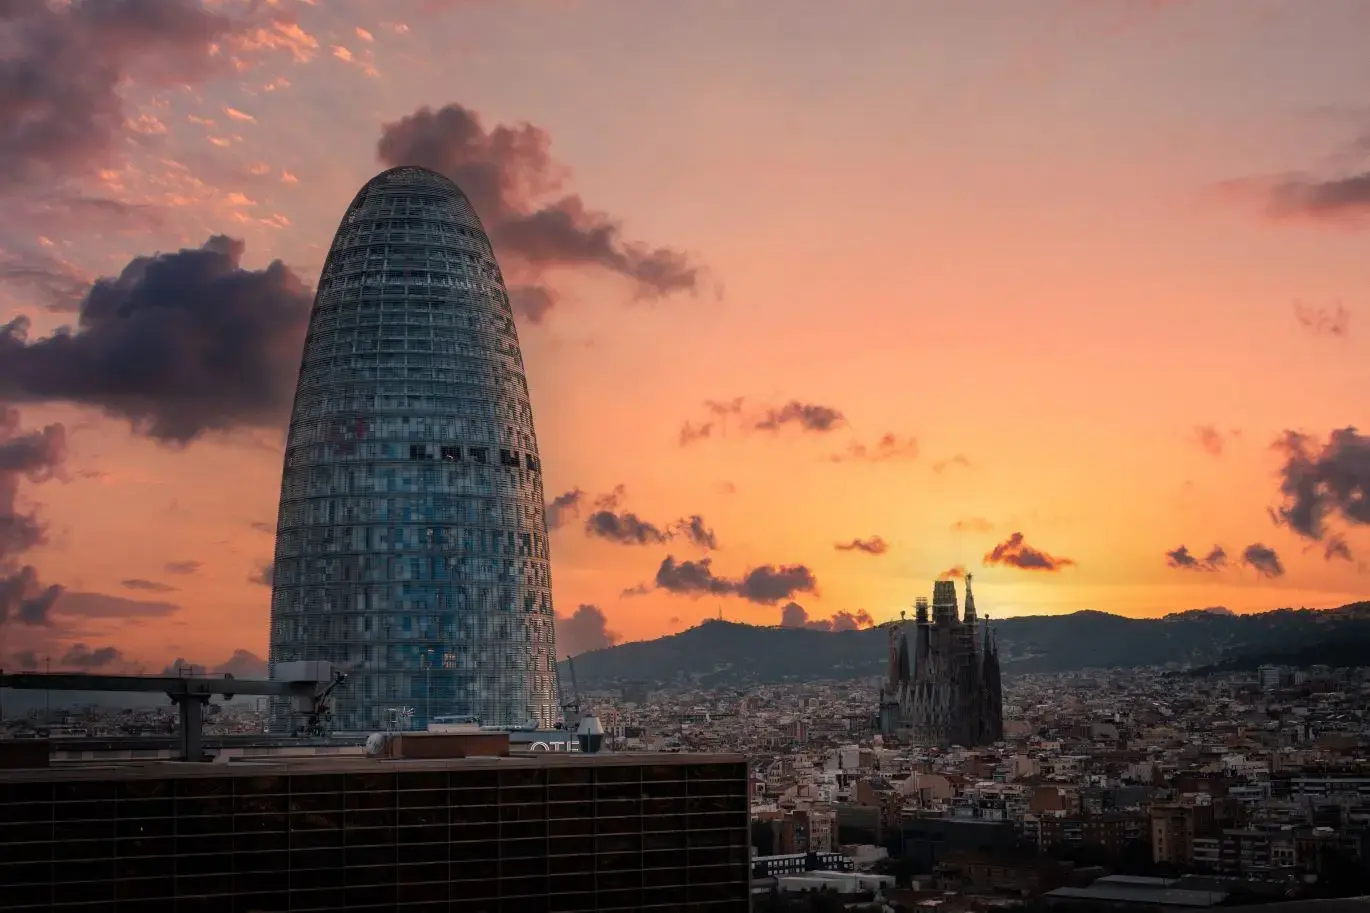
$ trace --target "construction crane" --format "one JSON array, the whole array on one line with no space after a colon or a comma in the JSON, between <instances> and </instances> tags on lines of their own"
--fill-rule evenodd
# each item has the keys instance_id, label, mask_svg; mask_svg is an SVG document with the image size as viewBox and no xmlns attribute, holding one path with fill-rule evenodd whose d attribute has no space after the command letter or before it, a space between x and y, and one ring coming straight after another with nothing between
<instances>
[{"instance_id":1,"label":"construction crane","mask_svg":"<svg viewBox=\"0 0 1370 913\"><path fill-rule=\"evenodd\" d=\"M566 661L571 681L571 698L562 703L563 718L568 720L567 726L578 724L581 711L580 699L574 670L573 657L568 654ZM569 720L572 716L575 720Z\"/></svg>"}]
</instances>

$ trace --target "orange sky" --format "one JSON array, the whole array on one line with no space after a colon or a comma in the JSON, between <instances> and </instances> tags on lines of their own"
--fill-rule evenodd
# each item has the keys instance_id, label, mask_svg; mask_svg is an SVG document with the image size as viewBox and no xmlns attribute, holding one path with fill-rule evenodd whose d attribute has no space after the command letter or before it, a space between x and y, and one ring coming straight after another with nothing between
<instances>
[{"instance_id":1,"label":"orange sky","mask_svg":"<svg viewBox=\"0 0 1370 913\"><path fill-rule=\"evenodd\" d=\"M280 259L311 285L349 198L377 170L382 124L453 102L478 113L485 127L526 122L544 131L569 191L622 226L623 239L682 250L706 271L697 291L643 301L611 271L572 264L541 277L562 299L542 321L520 324L549 498L578 487L593 497L624 485L620 507L662 527L696 513L718 534L711 570L732 580L759 565L809 567L818 588L794 595L813 619L850 611L890 619L955 564L976 572L980 611L997 617L1092 608L1139 616L1221 604L1239 612L1291 605L1334 606L1365 596L1364 451L1321 452L1331 431L1362 424L1367 404L1362 314L1370 283L1370 59L1363 53L1370 7L1358 0L1043 0L1029 4L892 0L702 0L690 3L281 0L207 4L235 24L213 39L102 50L124 79L115 95L58 72L53 81L105 103L48 159L21 145L20 108L0 109L0 162L24 160L26 179L0 187L10 216L0 228L0 322L27 315L30 342L76 320L35 288L34 269L75 282L117 274L133 257L200 246L213 233L244 239L246 270ZM168 447L132 430L126 419L31 391L11 397L26 431L61 422L68 452L55 479L20 482L18 506L47 524L46 542L9 556L10 568L32 564L42 583L129 601L57 602L46 624L0 623L0 655L62 656L76 643L117 647L129 667L160 668L176 657L219 664L237 648L265 654L269 588L253 582L270 555L280 475L280 428L253 425ZM557 611L597 605L620 640L654 637L711 616L778 624L783 603L624 590L651 583L664 557L696 561L704 554L683 541L629 547L589 536L574 520L552 534ZM1304 432L1327 523L1303 533L1272 520L1287 454L1271 446L1287 429ZM766 410L794 401L840 411L830 429L743 430ZM1069 562L1054 571L984 563L1016 531L1028 546ZM745 400L722 433L681 446L681 426L708 420L706 401ZM890 459L830 459L889 434L918 444ZM1220 543L1229 559L1214 571L1168 567L1166 553L1182 544L1200 558ZM875 535L889 543L880 556L834 546ZM1277 552L1282 574L1242 553L1256 544ZM59 13L36 28L76 28ZM1325 555L1340 535L1353 557Z\"/></svg>"}]
</instances>

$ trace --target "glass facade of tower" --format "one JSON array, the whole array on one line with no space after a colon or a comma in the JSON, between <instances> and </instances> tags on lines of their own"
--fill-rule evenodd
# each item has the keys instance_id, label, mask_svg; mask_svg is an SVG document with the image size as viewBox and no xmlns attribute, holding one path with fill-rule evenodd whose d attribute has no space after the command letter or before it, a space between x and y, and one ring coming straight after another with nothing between
<instances>
[{"instance_id":1,"label":"glass facade of tower","mask_svg":"<svg viewBox=\"0 0 1370 913\"><path fill-rule=\"evenodd\" d=\"M490 725L552 724L560 719L543 485L527 385L511 307L489 240L468 200L453 182L425 169L401 166L369 180L347 209L323 268L310 321L287 442L279 507L271 612L270 661L327 660L350 674L335 693L332 726L337 732L383 729L394 719L418 729L435 715L470 717ZM273 728L289 728L283 705L273 715Z\"/></svg>"}]
</instances>

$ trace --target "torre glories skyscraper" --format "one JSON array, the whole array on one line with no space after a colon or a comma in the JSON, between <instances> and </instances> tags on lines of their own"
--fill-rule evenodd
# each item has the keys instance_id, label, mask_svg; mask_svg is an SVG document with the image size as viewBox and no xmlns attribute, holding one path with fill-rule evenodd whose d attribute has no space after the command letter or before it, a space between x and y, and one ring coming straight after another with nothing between
<instances>
[{"instance_id":1,"label":"torre glories skyscraper","mask_svg":"<svg viewBox=\"0 0 1370 913\"><path fill-rule=\"evenodd\" d=\"M408 166L390 169L369 180L348 207L324 264L311 316L288 435L279 506L271 611L270 661L327 660L350 676L334 693L332 729L354 732L390 727L423 728L434 716L456 717L495 726L553 725L560 718L543 483L529 395L511 305L489 240L467 197L452 181L430 170ZM273 729L289 727L283 707L273 715Z\"/></svg>"}]
</instances>

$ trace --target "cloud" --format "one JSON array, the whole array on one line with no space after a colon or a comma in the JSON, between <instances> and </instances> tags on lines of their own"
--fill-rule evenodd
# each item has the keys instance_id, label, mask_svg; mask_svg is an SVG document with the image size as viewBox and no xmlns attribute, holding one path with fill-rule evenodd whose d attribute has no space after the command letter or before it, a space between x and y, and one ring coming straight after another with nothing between
<instances>
[{"instance_id":1,"label":"cloud","mask_svg":"<svg viewBox=\"0 0 1370 913\"><path fill-rule=\"evenodd\" d=\"M650 522L644 521L633 512L616 513L606 510L601 510L590 515L585 522L586 535L625 545L643 545L664 543L670 538L669 534Z\"/></svg>"},{"instance_id":2,"label":"cloud","mask_svg":"<svg viewBox=\"0 0 1370 913\"><path fill-rule=\"evenodd\" d=\"M1338 337L1348 336L1350 332L1350 312L1343 304L1337 303L1331 307L1323 306L1316 307L1295 301L1294 308L1295 319L1304 327L1316 334Z\"/></svg>"},{"instance_id":3,"label":"cloud","mask_svg":"<svg viewBox=\"0 0 1370 913\"><path fill-rule=\"evenodd\" d=\"M140 578L132 578L121 581L121 585L128 589L163 593L176 591L177 587L163 583Z\"/></svg>"},{"instance_id":4,"label":"cloud","mask_svg":"<svg viewBox=\"0 0 1370 913\"><path fill-rule=\"evenodd\" d=\"M914 460L918 455L918 441L911 437L901 437L889 431L874 444L869 446L858 442L851 443L844 452L832 455L829 459L834 462L853 461L882 462L900 460Z\"/></svg>"},{"instance_id":5,"label":"cloud","mask_svg":"<svg viewBox=\"0 0 1370 913\"><path fill-rule=\"evenodd\" d=\"M563 493L545 504L546 525L549 530L554 530L563 526L568 517L578 515L579 506L585 495L581 489L575 488Z\"/></svg>"},{"instance_id":6,"label":"cloud","mask_svg":"<svg viewBox=\"0 0 1370 913\"><path fill-rule=\"evenodd\" d=\"M202 562L193 560L185 561L173 561L165 564L164 569L167 573L182 575L192 575L197 573L201 570L203 566Z\"/></svg>"},{"instance_id":7,"label":"cloud","mask_svg":"<svg viewBox=\"0 0 1370 913\"><path fill-rule=\"evenodd\" d=\"M1290 176L1274 181L1269 185L1268 202L1270 214L1277 217L1297 216L1330 221L1362 218L1370 214L1370 171L1331 179L1318 179L1301 176Z\"/></svg>"},{"instance_id":8,"label":"cloud","mask_svg":"<svg viewBox=\"0 0 1370 913\"><path fill-rule=\"evenodd\" d=\"M215 235L200 248L133 259L116 279L97 280L81 304L77 326L34 341L28 339L29 321L22 316L0 326L0 396L31 402L67 402L92 406L129 421L137 432L164 443L184 445L205 433L249 426L278 427L288 415L299 370L301 345L311 306L311 292L278 260L259 272L240 268L244 243Z\"/></svg>"},{"instance_id":9,"label":"cloud","mask_svg":"<svg viewBox=\"0 0 1370 913\"><path fill-rule=\"evenodd\" d=\"M645 520L632 511L617 511L626 494L625 486L619 484L609 492L592 498L578 487L567 491L548 502L545 506L548 530L561 529L570 519L579 517L582 508L588 505L591 510L583 525L585 535L629 546L662 544L680 537L699 547L716 550L718 546L716 534L699 515L692 515L669 524L658 524Z\"/></svg>"},{"instance_id":10,"label":"cloud","mask_svg":"<svg viewBox=\"0 0 1370 913\"><path fill-rule=\"evenodd\" d=\"M67 455L65 426L53 423L40 430L20 431L20 412L0 404L0 626L10 621L33 626L48 624L50 611L63 589L56 585L42 585L34 568L17 562L23 554L46 541L45 526L34 511L21 509L18 502L20 482L40 483L51 479L59 471Z\"/></svg>"},{"instance_id":11,"label":"cloud","mask_svg":"<svg viewBox=\"0 0 1370 913\"><path fill-rule=\"evenodd\" d=\"M703 271L682 252L666 247L653 247L625 240L618 219L590 209L577 194L562 193L569 173L550 156L551 138L545 130L527 123L486 128L477 113L455 102L436 110L424 107L397 121L384 124L377 147L378 158L389 166L418 165L452 178L472 202L500 258L502 267L513 277L522 314L535 323L554 307L557 297L544 280L545 270L596 268L624 277L634 285L637 298L654 299L680 292L698 292Z\"/></svg>"},{"instance_id":12,"label":"cloud","mask_svg":"<svg viewBox=\"0 0 1370 913\"><path fill-rule=\"evenodd\" d=\"M1324 558L1329 561L1335 558L1350 561L1355 558L1344 536L1340 534L1332 534L1327 537L1324 546Z\"/></svg>"},{"instance_id":13,"label":"cloud","mask_svg":"<svg viewBox=\"0 0 1370 913\"><path fill-rule=\"evenodd\" d=\"M864 609L854 613L843 611L838 612L828 619L810 619L806 609L797 603L790 601L783 606L781 612L781 626L785 627L827 631L840 631L857 630L875 624L873 619Z\"/></svg>"},{"instance_id":14,"label":"cloud","mask_svg":"<svg viewBox=\"0 0 1370 913\"><path fill-rule=\"evenodd\" d=\"M93 650L84 643L74 643L60 659L60 664L65 667L86 671L102 669L123 659L123 653L118 649L111 646L101 647Z\"/></svg>"},{"instance_id":15,"label":"cloud","mask_svg":"<svg viewBox=\"0 0 1370 913\"><path fill-rule=\"evenodd\" d=\"M939 460L932 465L932 469L934 473L941 474L952 468L969 468L971 464L969 458L962 454L957 454L946 460Z\"/></svg>"},{"instance_id":16,"label":"cloud","mask_svg":"<svg viewBox=\"0 0 1370 913\"><path fill-rule=\"evenodd\" d=\"M274 561L267 561L258 566L258 570L248 577L248 582L268 587L274 586Z\"/></svg>"},{"instance_id":17,"label":"cloud","mask_svg":"<svg viewBox=\"0 0 1370 913\"><path fill-rule=\"evenodd\" d=\"M1370 438L1359 434L1353 426L1332 431L1325 445L1300 432L1286 431L1272 446L1285 457L1279 472L1282 503L1270 513L1276 523L1287 527L1303 538L1314 541L1324 541L1329 534L1328 520L1338 519L1352 526L1370 524ZM1343 540L1342 547L1328 552L1328 557L1341 556L1343 551L1349 552Z\"/></svg>"},{"instance_id":18,"label":"cloud","mask_svg":"<svg viewBox=\"0 0 1370 913\"><path fill-rule=\"evenodd\" d=\"M713 529L707 527L700 515L692 515L689 517L678 521L673 530L674 535L682 536L694 545L704 549L715 550L719 548L717 537Z\"/></svg>"},{"instance_id":19,"label":"cloud","mask_svg":"<svg viewBox=\"0 0 1370 913\"><path fill-rule=\"evenodd\" d=\"M730 418L739 430L750 432L776 432L785 427L793 427L802 431L821 434L828 433L845 425L847 420L841 410L825 405L791 400L779 406L762 406L747 410L743 396L729 400L705 400L706 417L699 421L688 421L683 424L678 437L680 445L684 446L699 440L725 434Z\"/></svg>"},{"instance_id":20,"label":"cloud","mask_svg":"<svg viewBox=\"0 0 1370 913\"><path fill-rule=\"evenodd\" d=\"M1072 558L1056 557L1026 544L1022 532L1014 532L1008 539L997 545L984 556L983 562L987 565L1005 565L1025 570L1055 572L1076 564Z\"/></svg>"},{"instance_id":21,"label":"cloud","mask_svg":"<svg viewBox=\"0 0 1370 913\"><path fill-rule=\"evenodd\" d=\"M791 601L782 606L781 613L781 626L786 627L804 627L808 620L808 614L804 607L795 602Z\"/></svg>"},{"instance_id":22,"label":"cloud","mask_svg":"<svg viewBox=\"0 0 1370 913\"><path fill-rule=\"evenodd\" d=\"M937 579L942 580L965 579L967 571L963 564L957 564L945 570L939 575Z\"/></svg>"},{"instance_id":23,"label":"cloud","mask_svg":"<svg viewBox=\"0 0 1370 913\"><path fill-rule=\"evenodd\" d=\"M835 543L834 548L840 551L856 551L875 556L883 555L889 551L890 545L881 537L877 535L864 539L856 538L846 543Z\"/></svg>"},{"instance_id":24,"label":"cloud","mask_svg":"<svg viewBox=\"0 0 1370 913\"><path fill-rule=\"evenodd\" d=\"M0 40L6 48L0 66L0 189L43 183L57 176L90 174L113 153L128 121L120 89L131 76L160 85L183 85L201 79L215 69L217 44L240 26L195 0L79 0L68 3L17 0L0 4Z\"/></svg>"},{"instance_id":25,"label":"cloud","mask_svg":"<svg viewBox=\"0 0 1370 913\"><path fill-rule=\"evenodd\" d=\"M14 669L21 671L31 671L39 669L43 664L34 650L23 650L10 655L7 662Z\"/></svg>"},{"instance_id":26,"label":"cloud","mask_svg":"<svg viewBox=\"0 0 1370 913\"><path fill-rule=\"evenodd\" d=\"M555 615L556 634L558 645L563 655L575 656L585 652L607 648L619 642L621 636L608 628L606 616L598 606L591 604L581 604L571 615Z\"/></svg>"},{"instance_id":27,"label":"cloud","mask_svg":"<svg viewBox=\"0 0 1370 913\"><path fill-rule=\"evenodd\" d=\"M92 280L82 269L60 258L47 253L28 251L18 252L0 249L0 282L30 291L39 305L47 310L58 313L76 311Z\"/></svg>"},{"instance_id":28,"label":"cloud","mask_svg":"<svg viewBox=\"0 0 1370 913\"><path fill-rule=\"evenodd\" d=\"M268 678L268 662L247 649L237 648L227 660L214 666L189 661L179 656L162 670L161 675L178 677L195 676L221 676L227 674L236 679L255 680L263 680Z\"/></svg>"},{"instance_id":29,"label":"cloud","mask_svg":"<svg viewBox=\"0 0 1370 913\"><path fill-rule=\"evenodd\" d=\"M247 649L240 648L235 650L230 658L211 669L216 674L228 674L238 679L244 679L263 680L268 678L268 662Z\"/></svg>"},{"instance_id":30,"label":"cloud","mask_svg":"<svg viewBox=\"0 0 1370 913\"><path fill-rule=\"evenodd\" d=\"M653 582L655 588L678 594L697 597L703 595L736 596L754 603L769 605L791 598L799 592L817 593L817 580L812 570L803 565L772 566L766 565L751 569L739 578L716 577L712 570L712 558L677 562L673 556L667 556L662 562Z\"/></svg>"},{"instance_id":31,"label":"cloud","mask_svg":"<svg viewBox=\"0 0 1370 913\"><path fill-rule=\"evenodd\" d=\"M977 517L970 517L954 522L950 527L950 531L958 533L985 533L993 530L993 524L989 521L983 518Z\"/></svg>"},{"instance_id":32,"label":"cloud","mask_svg":"<svg viewBox=\"0 0 1370 913\"><path fill-rule=\"evenodd\" d=\"M1211 572L1220 570L1226 566L1228 557L1226 551L1220 545L1215 545L1205 557L1200 558L1191 554L1185 545L1181 545L1165 553L1168 566L1175 569Z\"/></svg>"},{"instance_id":33,"label":"cloud","mask_svg":"<svg viewBox=\"0 0 1370 913\"><path fill-rule=\"evenodd\" d=\"M56 615L89 618L120 618L165 616L180 610L180 606L170 602L137 600L100 593L76 591L63 591L56 600L53 611Z\"/></svg>"},{"instance_id":34,"label":"cloud","mask_svg":"<svg viewBox=\"0 0 1370 913\"><path fill-rule=\"evenodd\" d=\"M1244 564L1250 567L1263 577L1276 578L1284 575L1285 570L1276 552L1272 549L1259 543L1246 546L1242 554L1242 560Z\"/></svg>"},{"instance_id":35,"label":"cloud","mask_svg":"<svg viewBox=\"0 0 1370 913\"><path fill-rule=\"evenodd\" d=\"M774 431L786 426L793 426L805 431L824 433L831 431L845 424L845 417L840 411L832 407L793 400L778 408L769 407L753 422L752 427L757 430Z\"/></svg>"},{"instance_id":36,"label":"cloud","mask_svg":"<svg viewBox=\"0 0 1370 913\"><path fill-rule=\"evenodd\" d=\"M1222 455L1228 440L1234 440L1240 437L1240 432L1235 430L1225 433L1214 424L1196 425L1193 430L1194 441L1201 449L1215 457Z\"/></svg>"}]
</instances>

